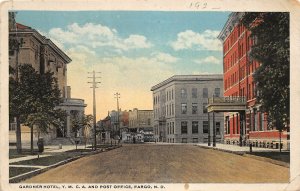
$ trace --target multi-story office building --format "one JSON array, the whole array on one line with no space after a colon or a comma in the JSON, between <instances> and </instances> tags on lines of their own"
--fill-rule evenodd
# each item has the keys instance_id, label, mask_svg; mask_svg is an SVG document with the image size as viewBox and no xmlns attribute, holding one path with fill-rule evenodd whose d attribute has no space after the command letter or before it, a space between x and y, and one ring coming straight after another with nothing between
<instances>
[{"instance_id":1,"label":"multi-story office building","mask_svg":"<svg viewBox=\"0 0 300 191\"><path fill-rule=\"evenodd\" d=\"M209 132L212 132L212 118L209 119L207 112L206 106L208 102L208 98L212 96L219 97L223 94L223 76L217 74L215 75L176 75L152 87L153 95L154 127L154 137L156 141L174 143L190 143L207 142L208 140ZM222 141L223 137L224 116L223 113L216 113L215 118L216 137L218 141Z\"/></svg>"},{"instance_id":2,"label":"multi-story office building","mask_svg":"<svg viewBox=\"0 0 300 191\"><path fill-rule=\"evenodd\" d=\"M260 65L256 60L250 59L249 53L256 40L250 37L250 32L242 24L241 19L245 13L240 12L238 13L231 13L226 23L218 37L222 41L223 45L224 93L224 97L233 97L240 98L239 106L244 108L238 112L234 111L237 109L230 103L226 109L224 105L224 111L231 111L226 113L225 114L225 142L229 144L247 144L251 142L254 146L270 147L279 141L279 131L272 127L268 126L267 121L267 114L260 111L260 105L256 100L257 93L255 87L255 83L253 78L253 74ZM288 132L284 131L281 136L282 136L284 148L288 146ZM237 104L238 100L234 103Z\"/></svg>"}]
</instances>

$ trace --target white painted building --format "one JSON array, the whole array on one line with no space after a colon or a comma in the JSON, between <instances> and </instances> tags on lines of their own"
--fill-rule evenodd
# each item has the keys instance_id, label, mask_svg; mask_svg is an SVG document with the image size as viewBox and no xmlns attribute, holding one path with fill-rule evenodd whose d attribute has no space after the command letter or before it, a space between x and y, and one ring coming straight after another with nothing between
<instances>
[{"instance_id":1,"label":"white painted building","mask_svg":"<svg viewBox=\"0 0 300 191\"><path fill-rule=\"evenodd\" d=\"M208 102L208 98L213 96L218 97L223 94L223 75L213 74L215 75L176 75L152 87L153 95L154 128L154 137L157 142L182 143L190 143L207 142L209 133L212 141L213 129L213 120L211 116L209 121L206 106ZM218 142L223 141L224 127L224 117L223 113L215 113L215 120L216 138Z\"/></svg>"}]
</instances>

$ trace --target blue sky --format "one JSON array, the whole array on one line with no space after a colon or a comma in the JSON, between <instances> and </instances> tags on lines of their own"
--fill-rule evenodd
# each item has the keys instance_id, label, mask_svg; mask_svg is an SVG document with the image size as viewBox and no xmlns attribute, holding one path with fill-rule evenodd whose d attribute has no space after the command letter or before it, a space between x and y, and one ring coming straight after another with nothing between
<instances>
[{"instance_id":1,"label":"blue sky","mask_svg":"<svg viewBox=\"0 0 300 191\"><path fill-rule=\"evenodd\" d=\"M150 87L176 74L195 74L222 73L222 49L221 42L216 38L226 22L230 12L200 12L140 11L24 11L18 11L16 19L19 23L32 27L50 39L69 55L73 61L68 65L68 83L72 89L72 97L84 98L88 104L87 113L91 112L91 97L85 92L90 90L86 88L87 72L94 69L102 73L102 83L99 89L99 107L101 111L101 118L116 106L112 95L117 91L121 93L121 108L123 99L123 109L131 109L136 107L142 109L152 109L152 93ZM147 98L142 100L138 97Z\"/></svg>"}]
</instances>

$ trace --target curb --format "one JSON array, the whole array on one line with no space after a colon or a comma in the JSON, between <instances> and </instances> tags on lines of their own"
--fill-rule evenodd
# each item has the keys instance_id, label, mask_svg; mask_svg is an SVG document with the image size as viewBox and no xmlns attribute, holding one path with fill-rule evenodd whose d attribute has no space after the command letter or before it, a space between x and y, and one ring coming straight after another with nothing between
<instances>
[{"instance_id":1,"label":"curb","mask_svg":"<svg viewBox=\"0 0 300 191\"><path fill-rule=\"evenodd\" d=\"M257 160L271 163L277 165L282 166L288 168L290 167L290 164L284 162L271 159L263 157L252 155L247 151L234 151L223 149L213 147L209 147L200 145L196 145L196 146L206 149L211 149L220 151L234 154L239 155L245 157L251 158Z\"/></svg>"},{"instance_id":2,"label":"curb","mask_svg":"<svg viewBox=\"0 0 300 191\"><path fill-rule=\"evenodd\" d=\"M247 151L233 151L219 148L213 147L209 147L200 145L196 145L196 146L207 149L211 149L221 151L230 153L242 156L247 153L245 152Z\"/></svg>"},{"instance_id":3,"label":"curb","mask_svg":"<svg viewBox=\"0 0 300 191\"><path fill-rule=\"evenodd\" d=\"M39 169L22 174L18 175L14 177L9 178L9 183L17 183L32 177L45 172L51 169L65 164L76 160L80 158L82 158L86 156L97 154L103 152L104 152L122 147L122 145L118 145L118 146L111 148L107 149L101 149L94 151L83 153L81 153L81 155L61 161L52 165L50 165L42 169Z\"/></svg>"},{"instance_id":4,"label":"curb","mask_svg":"<svg viewBox=\"0 0 300 191\"><path fill-rule=\"evenodd\" d=\"M263 157L252 155L248 153L246 153L242 156L247 157L261 161L267 162L277 165L282 166L288 168L290 167L290 164L285 162L275 160Z\"/></svg>"}]
</instances>

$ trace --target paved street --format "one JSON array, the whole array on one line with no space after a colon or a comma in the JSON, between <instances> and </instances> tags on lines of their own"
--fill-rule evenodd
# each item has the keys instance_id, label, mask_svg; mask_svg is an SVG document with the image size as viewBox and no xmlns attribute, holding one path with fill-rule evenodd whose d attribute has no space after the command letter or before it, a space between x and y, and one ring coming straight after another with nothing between
<instances>
[{"instance_id":1,"label":"paved street","mask_svg":"<svg viewBox=\"0 0 300 191\"><path fill-rule=\"evenodd\" d=\"M166 145L145 144L141 145L123 145L123 147L110 151L82 158L51 170L27 180L26 183L176 183L234 183L274 182L288 182L289 176L289 168L250 158L220 151L210 149L206 149L190 145Z\"/></svg>"}]
</instances>

